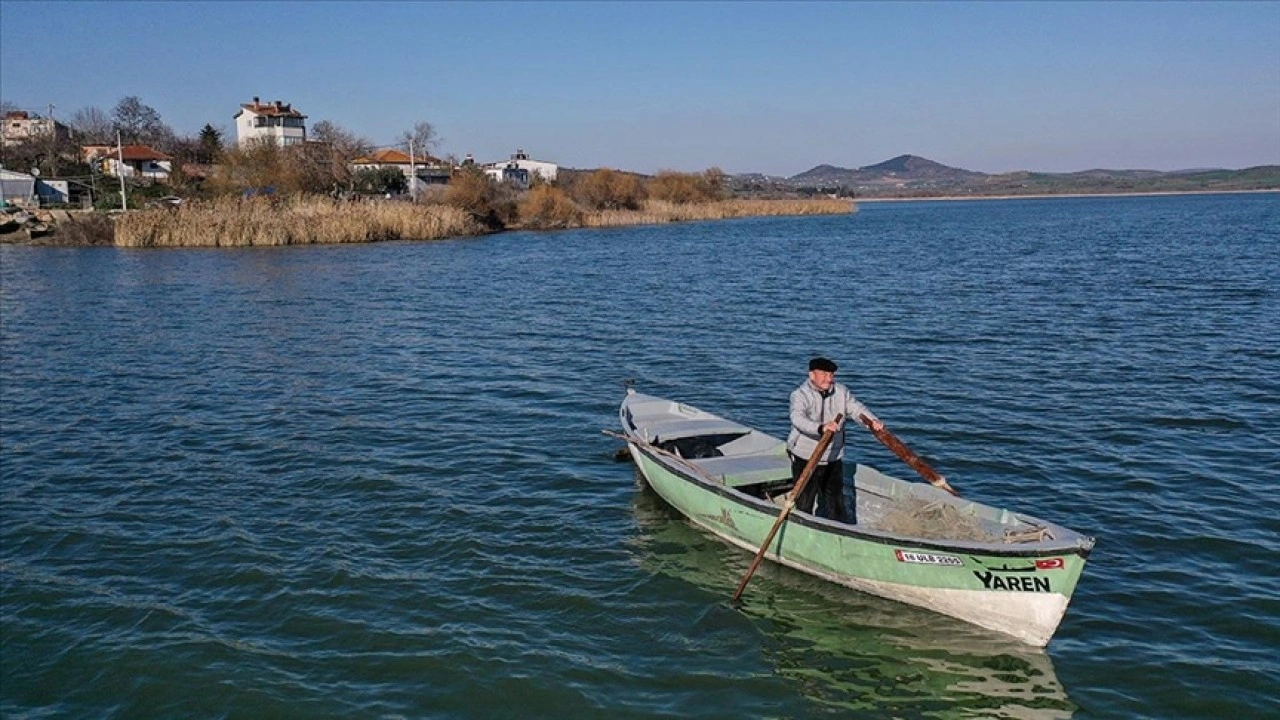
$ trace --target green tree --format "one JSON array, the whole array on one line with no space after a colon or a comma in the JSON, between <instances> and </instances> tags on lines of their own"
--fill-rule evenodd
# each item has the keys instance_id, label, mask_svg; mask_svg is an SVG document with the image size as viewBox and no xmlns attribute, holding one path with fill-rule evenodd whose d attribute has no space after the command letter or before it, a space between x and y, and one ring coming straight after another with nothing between
<instances>
[{"instance_id":1,"label":"green tree","mask_svg":"<svg viewBox=\"0 0 1280 720\"><path fill-rule=\"evenodd\" d=\"M384 168L361 168L353 173L353 186L358 192L382 194L386 193L401 194L407 189L407 179L399 169L383 167Z\"/></svg>"},{"instance_id":2,"label":"green tree","mask_svg":"<svg viewBox=\"0 0 1280 720\"><path fill-rule=\"evenodd\" d=\"M199 152L196 161L203 163L212 163L222 151L223 145L222 132L210 124L206 124L200 131L198 137Z\"/></svg>"}]
</instances>

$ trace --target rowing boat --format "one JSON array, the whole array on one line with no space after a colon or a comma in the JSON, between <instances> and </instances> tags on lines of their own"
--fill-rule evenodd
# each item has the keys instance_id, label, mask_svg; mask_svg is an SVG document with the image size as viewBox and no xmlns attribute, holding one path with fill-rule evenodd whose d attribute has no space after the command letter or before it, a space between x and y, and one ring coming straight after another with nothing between
<instances>
[{"instance_id":1,"label":"rowing boat","mask_svg":"<svg viewBox=\"0 0 1280 720\"><path fill-rule=\"evenodd\" d=\"M856 523L848 524L794 510L765 552L768 559L851 588L931 610L1044 647L1058 628L1094 544L1093 538L1045 520L957 497L931 485L900 480L861 464L855 468ZM733 544L756 553L784 507L793 483L784 441L683 403L640 393L629 387L619 411L623 431L616 435L626 441L637 468L656 493L695 524Z\"/></svg>"}]
</instances>

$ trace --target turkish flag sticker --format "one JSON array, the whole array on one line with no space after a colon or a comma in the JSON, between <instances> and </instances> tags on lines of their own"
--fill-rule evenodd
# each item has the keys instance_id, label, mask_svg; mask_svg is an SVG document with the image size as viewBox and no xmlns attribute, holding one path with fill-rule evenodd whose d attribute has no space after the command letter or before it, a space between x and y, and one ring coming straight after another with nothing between
<instances>
[{"instance_id":1,"label":"turkish flag sticker","mask_svg":"<svg viewBox=\"0 0 1280 720\"><path fill-rule=\"evenodd\" d=\"M1063 569L1065 565L1063 558L1053 558L1051 559L1043 559L1035 561L1035 566L1037 570L1042 570Z\"/></svg>"}]
</instances>

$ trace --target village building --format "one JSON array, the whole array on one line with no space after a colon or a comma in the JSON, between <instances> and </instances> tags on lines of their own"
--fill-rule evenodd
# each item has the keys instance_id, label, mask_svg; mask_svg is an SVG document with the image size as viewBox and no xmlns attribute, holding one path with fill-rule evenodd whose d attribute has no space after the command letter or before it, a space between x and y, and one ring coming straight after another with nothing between
<instances>
[{"instance_id":1,"label":"village building","mask_svg":"<svg viewBox=\"0 0 1280 720\"><path fill-rule=\"evenodd\" d=\"M555 182L559 168L556 164L544 161L532 160L522 149L518 149L507 161L483 165L484 172L498 182L507 182L522 187L528 187L535 175L548 182Z\"/></svg>"},{"instance_id":2,"label":"village building","mask_svg":"<svg viewBox=\"0 0 1280 720\"><path fill-rule=\"evenodd\" d=\"M42 206L57 205L65 205L77 200L84 200L85 207L91 207L91 194L89 188L82 183L73 180L39 179L36 184L36 190Z\"/></svg>"},{"instance_id":3,"label":"village building","mask_svg":"<svg viewBox=\"0 0 1280 720\"><path fill-rule=\"evenodd\" d=\"M46 180L32 174L17 172L0 168L0 205L31 209L53 205L64 205L74 202L84 201L87 205L91 200L89 187L72 180Z\"/></svg>"},{"instance_id":4,"label":"village building","mask_svg":"<svg viewBox=\"0 0 1280 720\"><path fill-rule=\"evenodd\" d=\"M7 170L0 168L0 204L24 207L36 206L36 187L37 179L34 175Z\"/></svg>"},{"instance_id":5,"label":"village building","mask_svg":"<svg viewBox=\"0 0 1280 720\"><path fill-rule=\"evenodd\" d=\"M254 97L251 103L242 104L240 111L233 116L236 124L237 141L240 146L255 142L268 142L281 146L286 146L306 142L305 116L289 104L278 100L263 104L258 97Z\"/></svg>"},{"instance_id":6,"label":"village building","mask_svg":"<svg viewBox=\"0 0 1280 720\"><path fill-rule=\"evenodd\" d=\"M0 145L9 146L34 140L47 141L51 140L57 142L70 140L70 128L50 118L44 118L19 110L6 113L0 131Z\"/></svg>"},{"instance_id":7,"label":"village building","mask_svg":"<svg viewBox=\"0 0 1280 720\"><path fill-rule=\"evenodd\" d=\"M120 147L112 145L87 145L82 147L82 156L85 162L98 165L104 174L115 177L138 178L165 181L169 179L172 169L172 157L144 145L125 145Z\"/></svg>"},{"instance_id":8,"label":"village building","mask_svg":"<svg viewBox=\"0 0 1280 720\"><path fill-rule=\"evenodd\" d=\"M378 150L368 155L354 159L351 164L352 170L393 168L399 170L408 181L416 176L421 184L447 184L451 176L451 169L448 163L429 155L413 156L396 149L387 148ZM411 191L414 185L410 182Z\"/></svg>"}]
</instances>

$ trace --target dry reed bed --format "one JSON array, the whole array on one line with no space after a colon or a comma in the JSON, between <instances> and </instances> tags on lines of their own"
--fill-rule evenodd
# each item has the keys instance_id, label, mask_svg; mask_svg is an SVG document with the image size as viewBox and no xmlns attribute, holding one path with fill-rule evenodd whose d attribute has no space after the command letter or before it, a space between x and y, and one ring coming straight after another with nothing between
<instances>
[{"instance_id":1,"label":"dry reed bed","mask_svg":"<svg viewBox=\"0 0 1280 720\"><path fill-rule=\"evenodd\" d=\"M582 221L583 227L610 227L703 220L714 220L746 217L820 215L846 214L857 210L852 201L829 198L808 199L764 199L758 200L734 199L705 203L691 203L679 204L657 200L648 200L641 210L607 210L583 213Z\"/></svg>"},{"instance_id":2,"label":"dry reed bed","mask_svg":"<svg viewBox=\"0 0 1280 720\"><path fill-rule=\"evenodd\" d=\"M233 247L308 244L362 243L393 240L428 240L478 235L487 231L465 211L448 205L373 202L365 203L336 202L326 198L300 197L280 200L227 198L206 202L194 202L178 208L147 209L123 214L116 219L114 244L121 247ZM706 203L674 203L650 199L642 210L609 210L582 213L581 227L609 227L760 216L788 216L850 213L855 209L852 201L827 198L787 200L749 200L735 199Z\"/></svg>"},{"instance_id":3,"label":"dry reed bed","mask_svg":"<svg viewBox=\"0 0 1280 720\"><path fill-rule=\"evenodd\" d=\"M151 209L127 213L116 220L115 245L123 247L231 247L312 244L362 243L393 240L428 240L481 234L486 231L464 211L450 206L400 203L342 203L323 198L297 198L275 201L263 198L224 199L203 203L194 203L174 209Z\"/></svg>"}]
</instances>

